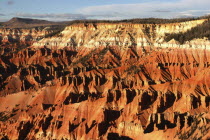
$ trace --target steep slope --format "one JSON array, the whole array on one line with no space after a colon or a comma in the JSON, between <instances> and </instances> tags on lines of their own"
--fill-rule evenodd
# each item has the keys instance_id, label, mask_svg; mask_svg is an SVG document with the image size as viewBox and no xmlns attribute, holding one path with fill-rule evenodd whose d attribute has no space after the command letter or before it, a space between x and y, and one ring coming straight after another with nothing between
<instances>
[{"instance_id":1,"label":"steep slope","mask_svg":"<svg viewBox=\"0 0 210 140\"><path fill-rule=\"evenodd\" d=\"M176 41L164 42L165 33L184 32L203 23L206 20L199 20L180 23L162 24L158 25L146 24L119 24L102 23L94 24L75 24L67 27L60 33L55 36L43 39L35 43L30 47L17 52L15 47L2 47L0 51L0 103L0 138L9 139L97 139L129 139L160 139L210 139L210 116L209 112L210 102L210 53L208 41L204 42L196 40L191 41L192 44L179 45Z\"/></svg>"},{"instance_id":2,"label":"steep slope","mask_svg":"<svg viewBox=\"0 0 210 140\"><path fill-rule=\"evenodd\" d=\"M26 29L16 29L4 28L0 29L0 44L2 45L7 44L11 44L12 47L15 44L25 44L32 45L33 43L38 41L44 38L52 36L60 32L64 27L65 26L60 26L54 25L56 26L38 27Z\"/></svg>"},{"instance_id":3,"label":"steep slope","mask_svg":"<svg viewBox=\"0 0 210 140\"><path fill-rule=\"evenodd\" d=\"M165 38L166 41L169 41L174 38L176 40L183 44L184 43L187 41L188 41L198 38L208 38L209 41L210 39L210 20L208 20L206 21L200 25L193 28L184 33L177 33L167 34Z\"/></svg>"},{"instance_id":4,"label":"steep slope","mask_svg":"<svg viewBox=\"0 0 210 140\"><path fill-rule=\"evenodd\" d=\"M200 20L190 21L178 23L162 24L142 24L122 23L118 23L114 24L110 23L87 24L83 23L79 24L75 24L67 27L61 32L59 37L45 38L42 40L33 44L33 46L37 47L46 46L50 48L63 48L69 46L73 46L77 47L84 46L89 48L93 47L106 46L123 46L121 47L135 46L139 47L146 46L160 46L164 43L164 38L166 33L182 33L205 22L208 19L202 19ZM171 44L165 44L169 46Z\"/></svg>"},{"instance_id":5,"label":"steep slope","mask_svg":"<svg viewBox=\"0 0 210 140\"><path fill-rule=\"evenodd\" d=\"M65 27L67 23L68 22L52 22L44 20L31 19L27 18L19 18L15 17L17 18L12 18L12 19L6 22L1 23L2 26L0 26L0 44L10 44L12 47L14 44L19 46L24 45L31 45L35 42L38 41L43 38L50 37L57 34L62 31Z\"/></svg>"}]
</instances>

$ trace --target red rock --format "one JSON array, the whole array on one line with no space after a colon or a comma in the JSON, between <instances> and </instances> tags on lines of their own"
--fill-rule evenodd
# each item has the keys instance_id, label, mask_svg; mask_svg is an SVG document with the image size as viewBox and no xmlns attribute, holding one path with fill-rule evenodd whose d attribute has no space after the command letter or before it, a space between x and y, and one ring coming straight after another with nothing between
<instances>
[{"instance_id":1,"label":"red rock","mask_svg":"<svg viewBox=\"0 0 210 140\"><path fill-rule=\"evenodd\" d=\"M179 48L136 47L136 46L131 47L125 46L124 51L119 45L107 46L103 46L90 49L84 46L59 49L50 49L46 47L35 48L31 46L16 53L15 54L13 48L6 47L1 49L0 68L0 103L0 112L2 112L0 119L0 138L7 137L11 139L111 139L115 138L122 139L180 139L186 136L186 139L209 138L209 108L210 66L210 55L209 49ZM84 29L98 31L95 27L90 24L86 27L79 25L70 26L65 29L78 30ZM107 25L101 24L98 28L105 30L119 25ZM135 27L125 24L126 31ZM7 119L3 121L4 115L8 115Z\"/></svg>"}]
</instances>

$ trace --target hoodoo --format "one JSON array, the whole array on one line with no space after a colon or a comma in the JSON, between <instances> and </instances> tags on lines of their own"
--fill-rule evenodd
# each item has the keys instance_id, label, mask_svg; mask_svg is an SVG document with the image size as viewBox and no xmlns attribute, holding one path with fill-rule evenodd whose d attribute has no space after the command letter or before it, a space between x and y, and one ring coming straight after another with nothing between
<instances>
[{"instance_id":1,"label":"hoodoo","mask_svg":"<svg viewBox=\"0 0 210 140\"><path fill-rule=\"evenodd\" d=\"M149 140L155 138L159 140L168 139L210 139L210 43L208 36L198 37L194 33L194 37L190 34L196 28L196 30L209 23L209 19L200 19L196 20L178 22L146 24L147 23L116 22L112 23L108 22L99 23L93 22L75 23L67 26L63 29L47 25L41 28L36 28L0 29L0 110L0 139L22 140L26 139L30 140L35 139L56 139L61 140L65 139L74 140L103 139L113 140L118 139L135 140L144 139ZM189 34L190 39L186 37L180 41L182 34Z\"/></svg>"}]
</instances>

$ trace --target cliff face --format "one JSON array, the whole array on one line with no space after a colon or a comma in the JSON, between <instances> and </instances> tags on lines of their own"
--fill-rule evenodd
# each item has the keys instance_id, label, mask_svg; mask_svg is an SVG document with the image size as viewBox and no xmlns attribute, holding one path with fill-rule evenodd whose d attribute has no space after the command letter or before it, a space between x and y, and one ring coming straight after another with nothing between
<instances>
[{"instance_id":1,"label":"cliff face","mask_svg":"<svg viewBox=\"0 0 210 140\"><path fill-rule=\"evenodd\" d=\"M8 43L10 44L19 43L31 45L35 42L39 41L40 40L46 36L48 36L59 31L59 30L58 26L49 26L47 27L40 27L25 29L20 29L22 28L16 29L4 28L0 28L0 43L4 43L2 44Z\"/></svg>"},{"instance_id":2,"label":"cliff face","mask_svg":"<svg viewBox=\"0 0 210 140\"><path fill-rule=\"evenodd\" d=\"M46 46L50 48L63 48L67 46L73 46L77 47L84 46L90 48L104 46L119 46L123 47L134 46L140 47L145 46L153 46L160 47L169 46L172 44L164 42L164 38L166 33L174 33L185 32L190 29L203 23L206 20L194 20L196 21L191 21L179 23L163 24L133 24L125 23L111 24L107 23L89 24L78 24L66 27L61 33L59 37L45 38L40 41L33 44L34 47Z\"/></svg>"},{"instance_id":3,"label":"cliff face","mask_svg":"<svg viewBox=\"0 0 210 140\"><path fill-rule=\"evenodd\" d=\"M209 139L209 134L210 126L209 122L210 118L209 110L210 104L210 51L208 48L208 40L203 44L203 40L194 40L190 42L195 46L182 46L174 41L166 43L166 48L160 45L164 43L163 38L165 33L176 32L184 32L189 29L202 23L204 20L183 23L156 25L110 24L82 24L66 27L64 31L51 38L45 38L35 43L30 47L17 52L14 48L1 48L0 69L0 138L19 139L107 139L155 139L200 139ZM160 46L154 46L159 41ZM173 44L178 46L169 46ZM206 47L198 47L203 45Z\"/></svg>"}]
</instances>

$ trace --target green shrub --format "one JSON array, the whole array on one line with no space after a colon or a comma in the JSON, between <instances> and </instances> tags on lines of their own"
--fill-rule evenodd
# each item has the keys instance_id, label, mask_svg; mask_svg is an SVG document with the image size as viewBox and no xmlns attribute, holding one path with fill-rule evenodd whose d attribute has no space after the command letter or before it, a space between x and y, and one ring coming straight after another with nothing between
<instances>
[{"instance_id":1,"label":"green shrub","mask_svg":"<svg viewBox=\"0 0 210 140\"><path fill-rule=\"evenodd\" d=\"M166 40L167 42L171 40L171 39L175 39L177 41L181 44L185 43L187 41L194 40L192 39L199 38L203 38L205 37L209 39L210 41L210 20L209 20L205 22L204 23L193 28L184 33L180 33L166 34L165 38L165 42Z\"/></svg>"}]
</instances>

